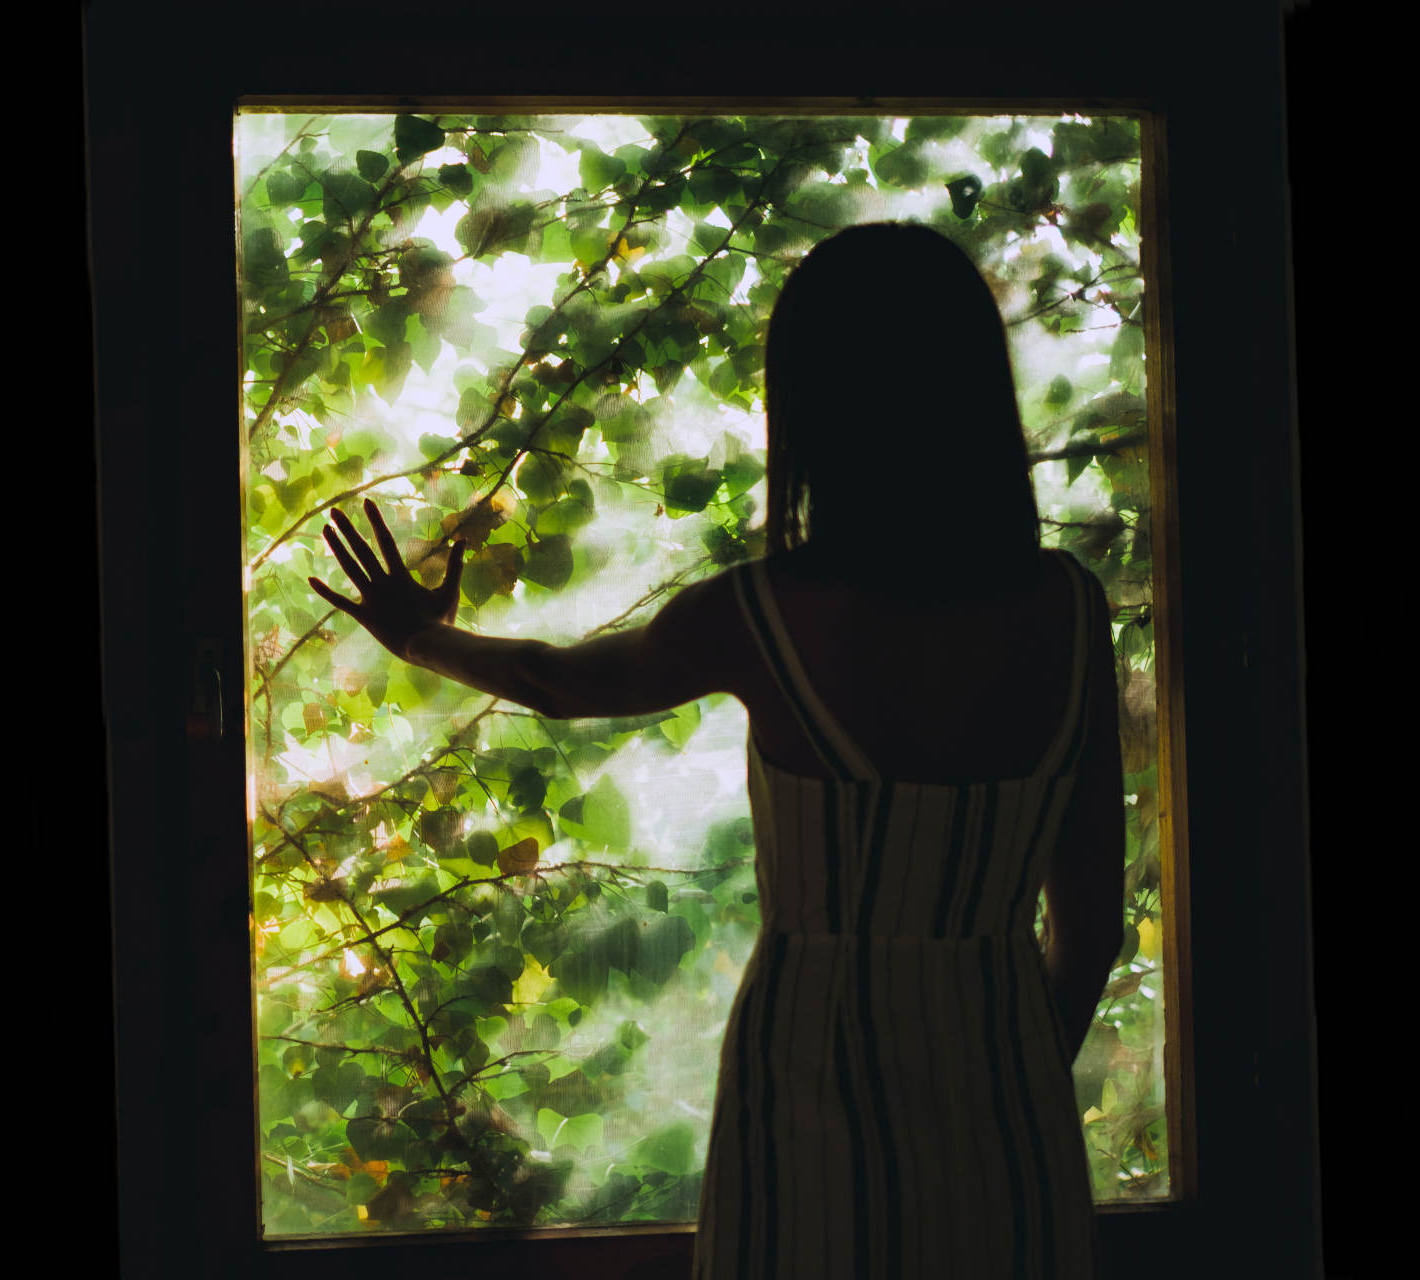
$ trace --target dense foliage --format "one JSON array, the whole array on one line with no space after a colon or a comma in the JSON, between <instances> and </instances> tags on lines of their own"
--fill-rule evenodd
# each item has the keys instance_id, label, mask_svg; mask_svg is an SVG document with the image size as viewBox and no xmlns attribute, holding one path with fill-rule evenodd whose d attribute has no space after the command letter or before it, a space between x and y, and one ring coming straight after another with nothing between
<instances>
[{"instance_id":1,"label":"dense foliage","mask_svg":"<svg viewBox=\"0 0 1420 1280\"><path fill-rule=\"evenodd\" d=\"M1126 943L1075 1078L1100 1200L1165 1191L1156 776L1136 123L1119 117L440 117L250 115L238 119L245 412L254 958L264 1223L268 1236L360 1230L689 1220L695 1215L720 1033L758 924L738 704L717 698L635 721L549 721L392 660L308 589L307 574L333 579L319 530L330 507L374 494L413 566L435 581L453 535L471 545L462 583L464 619L489 632L565 640L642 622L681 584L762 551L762 368L766 321L786 273L809 246L839 227L882 217L918 217L965 247L995 290L1007 321L1047 543L1069 548L1104 581L1114 615L1129 813ZM882 478L882 501L862 532L893 557L891 502L918 499L884 459L863 458ZM930 396L931 363L906 350L896 376ZM845 379L845 400L875 394Z\"/></svg>"}]
</instances>

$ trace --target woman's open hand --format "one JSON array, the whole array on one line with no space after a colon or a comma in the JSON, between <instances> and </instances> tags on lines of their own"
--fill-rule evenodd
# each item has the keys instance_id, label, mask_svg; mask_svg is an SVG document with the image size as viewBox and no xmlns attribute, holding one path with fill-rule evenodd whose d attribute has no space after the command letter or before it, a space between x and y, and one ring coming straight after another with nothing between
<instances>
[{"instance_id":1,"label":"woman's open hand","mask_svg":"<svg viewBox=\"0 0 1420 1280\"><path fill-rule=\"evenodd\" d=\"M444 579L436 590L421 587L407 570L396 544L373 500L365 499L364 508L385 564L339 509L331 510L338 533L327 524L322 532L335 557L361 596L359 605L341 595L313 576L308 580L312 588L329 603L350 615L393 654L406 659L406 645L412 636L433 624L453 624L456 617L462 562L467 543L459 540L450 551Z\"/></svg>"}]
</instances>

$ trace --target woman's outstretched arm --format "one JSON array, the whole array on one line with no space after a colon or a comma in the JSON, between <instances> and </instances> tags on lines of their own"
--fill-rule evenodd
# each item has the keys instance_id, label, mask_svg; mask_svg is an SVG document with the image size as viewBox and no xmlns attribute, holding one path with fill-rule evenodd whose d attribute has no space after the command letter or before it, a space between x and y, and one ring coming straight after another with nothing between
<instances>
[{"instance_id":1,"label":"woman's outstretched arm","mask_svg":"<svg viewBox=\"0 0 1420 1280\"><path fill-rule=\"evenodd\" d=\"M329 602L352 616L396 656L455 680L525 706L550 718L636 715L667 709L728 687L722 647L715 639L729 595L712 582L693 584L674 597L647 626L568 646L555 646L541 641L484 637L454 626L465 543L459 542L451 549L443 583L436 589L423 588L410 575L374 502L366 499L365 510L385 563L340 511L332 512L338 534L327 525L324 535L339 563L362 596L358 605L311 577L310 586Z\"/></svg>"}]
</instances>

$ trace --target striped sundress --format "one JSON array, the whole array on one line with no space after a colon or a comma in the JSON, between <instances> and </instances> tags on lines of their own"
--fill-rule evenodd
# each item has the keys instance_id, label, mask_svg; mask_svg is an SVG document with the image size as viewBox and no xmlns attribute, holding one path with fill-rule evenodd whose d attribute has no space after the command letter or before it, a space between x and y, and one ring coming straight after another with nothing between
<instances>
[{"instance_id":1,"label":"striped sundress","mask_svg":"<svg viewBox=\"0 0 1420 1280\"><path fill-rule=\"evenodd\" d=\"M1034 910L1071 789L1084 734L1092 596L1073 557L1061 553L1074 584L1074 666L1063 724L1031 776L942 786L882 778L810 687L774 600L762 560L734 569L736 593L760 651L834 781L789 774L761 758L750 733L748 770L762 926L727 1021L696 1233L693 1280L890 1280L924 1277L1027 1280L1094 1278L1098 1252L1087 1162L1062 1032L1034 931Z\"/></svg>"}]
</instances>

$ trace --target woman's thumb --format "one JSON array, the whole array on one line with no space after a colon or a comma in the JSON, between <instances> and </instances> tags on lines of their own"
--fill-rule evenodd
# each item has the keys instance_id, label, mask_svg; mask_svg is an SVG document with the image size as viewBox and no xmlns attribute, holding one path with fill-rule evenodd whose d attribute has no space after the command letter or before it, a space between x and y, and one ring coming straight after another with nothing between
<instances>
[{"instance_id":1,"label":"woman's thumb","mask_svg":"<svg viewBox=\"0 0 1420 1280\"><path fill-rule=\"evenodd\" d=\"M461 576L462 563L467 547L466 541L459 539L450 550L443 587L450 600L457 599Z\"/></svg>"}]
</instances>

